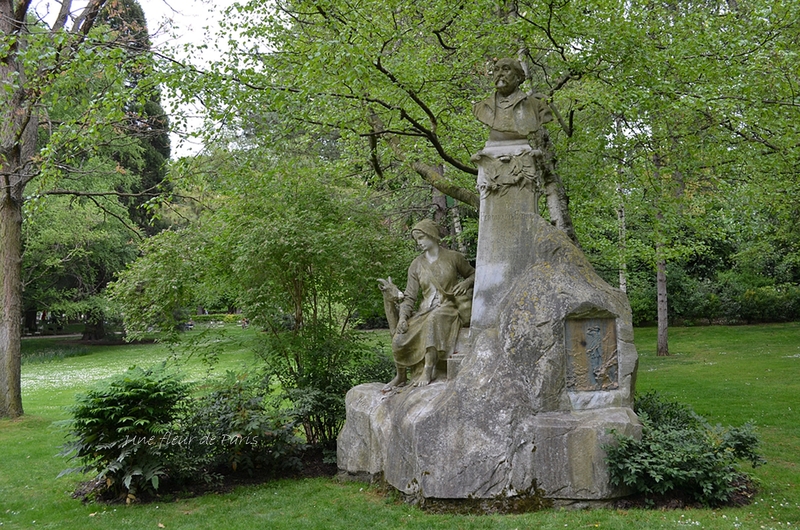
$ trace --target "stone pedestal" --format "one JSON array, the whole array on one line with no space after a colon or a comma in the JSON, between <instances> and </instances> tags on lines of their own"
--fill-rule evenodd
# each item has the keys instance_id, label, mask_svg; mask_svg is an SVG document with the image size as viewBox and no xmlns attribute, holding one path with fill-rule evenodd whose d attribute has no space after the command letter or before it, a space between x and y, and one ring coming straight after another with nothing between
<instances>
[{"instance_id":1,"label":"stone pedestal","mask_svg":"<svg viewBox=\"0 0 800 530\"><path fill-rule=\"evenodd\" d=\"M481 195L475 281L471 325L473 329L491 328L496 325L502 300L514 286L514 282L535 260L538 249L533 244L539 224L540 217L537 210L539 195L535 177L525 179L521 168L531 168L534 163L533 157L540 155L524 141L510 142L489 142L486 148L472 158L479 164L478 187ZM513 186L504 182L512 179L502 176L517 171L520 182Z\"/></svg>"},{"instance_id":2,"label":"stone pedestal","mask_svg":"<svg viewBox=\"0 0 800 530\"><path fill-rule=\"evenodd\" d=\"M609 429L637 437L642 430L631 408L637 363L629 305L625 295L602 280L570 240L536 213L536 175L531 176L529 158L537 154L518 144L488 146L479 157L479 183L483 183L472 322L468 337L463 337L457 349L461 358L448 361L448 378L420 388L403 387L382 395L382 383L363 384L347 393L347 420L338 440L338 464L342 473L380 475L401 492L430 499L492 498L534 495L565 502L600 501L622 496L625 491L610 486L602 446L613 441Z\"/></svg>"}]
</instances>

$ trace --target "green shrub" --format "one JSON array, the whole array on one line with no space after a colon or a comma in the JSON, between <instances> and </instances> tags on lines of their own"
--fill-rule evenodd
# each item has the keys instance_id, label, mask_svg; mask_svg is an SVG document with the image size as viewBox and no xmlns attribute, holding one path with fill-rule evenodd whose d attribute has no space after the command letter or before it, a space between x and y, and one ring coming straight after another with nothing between
<instances>
[{"instance_id":1,"label":"green shrub","mask_svg":"<svg viewBox=\"0 0 800 530\"><path fill-rule=\"evenodd\" d=\"M394 365L385 354L365 341L362 334L349 331L342 332L331 326L305 326L300 330L270 334L265 336L259 352L266 362L268 373L281 383L281 393L275 398L280 402L288 402L290 406L288 411L303 426L307 443L330 449L335 447L336 438L345 420L345 395L349 389L360 383L390 379Z\"/></svg>"},{"instance_id":2,"label":"green shrub","mask_svg":"<svg viewBox=\"0 0 800 530\"><path fill-rule=\"evenodd\" d=\"M794 320L799 316L797 310L800 305L800 288L792 284L779 284L747 289L742 295L741 300L742 313L741 318L748 322L777 322Z\"/></svg>"},{"instance_id":3,"label":"green shrub","mask_svg":"<svg viewBox=\"0 0 800 530\"><path fill-rule=\"evenodd\" d=\"M800 287L795 283L776 283L774 278L733 270L723 270L710 277L696 278L689 273L686 268L677 264L670 264L668 268L669 314L670 322L679 322L685 324L725 322L730 323L782 322L800 319ZM653 274L642 275L640 271L631 271L627 293L631 307L634 326L648 325L656 321L656 292Z\"/></svg>"},{"instance_id":4,"label":"green shrub","mask_svg":"<svg viewBox=\"0 0 800 530\"><path fill-rule=\"evenodd\" d=\"M173 427L173 421L178 409L189 393L190 385L182 382L178 376L161 368L147 370L135 366L124 373L100 384L96 388L77 398L77 403L69 409L73 420L68 421L70 441L64 445L62 454L77 460L81 463L80 467L65 470L61 475L71 472L97 472L97 478L105 482L107 492L115 498L131 501L142 493L151 493L159 488L159 478L167 474L163 456L166 447L163 441Z\"/></svg>"},{"instance_id":5,"label":"green shrub","mask_svg":"<svg viewBox=\"0 0 800 530\"><path fill-rule=\"evenodd\" d=\"M713 506L725 504L731 497L744 474L737 467L738 461L749 461L754 467L764 462L757 451L760 442L751 423L737 428L731 427L711 426L687 406L665 400L653 392L636 399L635 409L643 425L641 440L613 432L617 445L605 446L612 484L629 486L635 493L651 497L678 493L687 495L696 502Z\"/></svg>"},{"instance_id":6,"label":"green shrub","mask_svg":"<svg viewBox=\"0 0 800 530\"><path fill-rule=\"evenodd\" d=\"M71 472L94 472L102 483L102 496L131 502L144 495L153 495L167 479L173 487L199 481L208 482L220 479L223 474L246 471L251 474L257 470L268 473L300 467L300 453L306 445L295 435L296 425L281 409L270 409L265 398L271 391L263 378L231 373L213 384L210 392L199 396L189 395L190 385L162 368L151 370L131 368L127 372L108 381L82 396L70 410L72 419L67 422L71 439L64 447L62 454L80 462L81 466L65 470L61 475Z\"/></svg>"},{"instance_id":7,"label":"green shrub","mask_svg":"<svg viewBox=\"0 0 800 530\"><path fill-rule=\"evenodd\" d=\"M656 425L663 429L672 430L696 430L700 428L704 420L688 406L675 401L668 401L656 392L648 392L635 398L634 408L638 415L646 415L651 424Z\"/></svg>"},{"instance_id":8,"label":"green shrub","mask_svg":"<svg viewBox=\"0 0 800 530\"><path fill-rule=\"evenodd\" d=\"M183 442L171 453L170 460L177 474L185 480L210 479L217 473L244 471L252 475L256 469L268 473L301 467L299 456L304 448L302 440L295 435L296 425L279 409L269 408L266 398L270 390L267 380L253 375L228 372L223 379L215 383L211 392L194 400L181 420L177 439Z\"/></svg>"},{"instance_id":9,"label":"green shrub","mask_svg":"<svg viewBox=\"0 0 800 530\"><path fill-rule=\"evenodd\" d=\"M793 283L782 283L776 284L773 279L760 276L732 271L726 271L718 274L718 287L722 310L720 315L730 322L774 322L791 321L800 318L800 286Z\"/></svg>"}]
</instances>

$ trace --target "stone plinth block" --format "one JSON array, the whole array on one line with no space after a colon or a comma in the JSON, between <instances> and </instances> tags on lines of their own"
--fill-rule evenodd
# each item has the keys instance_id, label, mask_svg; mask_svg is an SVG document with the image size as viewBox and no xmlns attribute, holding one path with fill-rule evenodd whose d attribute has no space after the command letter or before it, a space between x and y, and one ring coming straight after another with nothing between
<instances>
[{"instance_id":1,"label":"stone plinth block","mask_svg":"<svg viewBox=\"0 0 800 530\"><path fill-rule=\"evenodd\" d=\"M601 447L614 441L609 431L613 429L623 435L641 437L641 427L630 408L608 408L596 410L567 413L544 413L537 416L533 428L535 444L534 461L538 485L550 499L589 500L610 499L618 496L623 492L610 486L608 470L604 460L607 454Z\"/></svg>"}]
</instances>

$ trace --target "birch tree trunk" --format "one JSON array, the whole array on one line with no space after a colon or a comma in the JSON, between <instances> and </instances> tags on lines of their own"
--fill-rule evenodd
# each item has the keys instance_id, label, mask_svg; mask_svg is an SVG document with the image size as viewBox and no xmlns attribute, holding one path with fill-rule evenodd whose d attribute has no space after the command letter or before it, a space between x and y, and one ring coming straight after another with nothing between
<instances>
[{"instance_id":1,"label":"birch tree trunk","mask_svg":"<svg viewBox=\"0 0 800 530\"><path fill-rule=\"evenodd\" d=\"M17 57L18 49L24 45L24 25L11 0L0 0L0 35L11 37L8 49L0 55L0 86L5 88L0 99L0 176L2 184L0 191L0 278L2 293L0 312L0 417L17 417L23 414L21 396L20 350L22 307L21 248L22 190L29 179L27 161L34 152L37 124L23 89L25 73Z\"/></svg>"},{"instance_id":2,"label":"birch tree trunk","mask_svg":"<svg viewBox=\"0 0 800 530\"><path fill-rule=\"evenodd\" d=\"M540 127L531 137L533 147L543 152L540 162L547 206L551 221L556 227L564 231L576 246L580 247L569 210L569 198L562 181L556 170L555 150L548 132L544 127Z\"/></svg>"},{"instance_id":3,"label":"birch tree trunk","mask_svg":"<svg viewBox=\"0 0 800 530\"><path fill-rule=\"evenodd\" d=\"M622 193L621 188L618 187L618 192L620 195L620 201L617 209L618 221L618 233L620 257L618 275L619 273L619 288L623 293L627 293L627 260L626 256L627 250L627 233L625 211L624 201L622 197Z\"/></svg>"},{"instance_id":4,"label":"birch tree trunk","mask_svg":"<svg viewBox=\"0 0 800 530\"><path fill-rule=\"evenodd\" d=\"M667 286L665 249L663 229L664 215L660 209L655 215L656 223L655 243L656 259L657 307L657 356L669 356L668 343L668 307ZM659 181L661 174L661 160L657 153L653 158L655 170L655 180Z\"/></svg>"},{"instance_id":5,"label":"birch tree trunk","mask_svg":"<svg viewBox=\"0 0 800 530\"><path fill-rule=\"evenodd\" d=\"M657 316L658 320L657 339L657 356L669 356L668 341L668 304L667 291L666 262L663 257L659 257L657 263ZM657 254L661 254L662 250L663 244L657 244Z\"/></svg>"}]
</instances>

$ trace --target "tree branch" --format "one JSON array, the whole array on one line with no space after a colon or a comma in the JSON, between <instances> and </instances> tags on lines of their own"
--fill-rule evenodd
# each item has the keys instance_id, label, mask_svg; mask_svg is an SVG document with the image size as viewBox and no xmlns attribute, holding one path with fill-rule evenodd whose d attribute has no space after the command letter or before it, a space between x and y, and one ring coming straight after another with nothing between
<instances>
[{"instance_id":1,"label":"tree branch","mask_svg":"<svg viewBox=\"0 0 800 530\"><path fill-rule=\"evenodd\" d=\"M419 131L420 135L428 140L442 159L457 169L473 175L477 175L477 169L460 161L446 152L437 135L434 131L424 126L403 108L388 103L380 99L363 96L333 92L321 92L316 94L321 97L329 97L362 103L372 103L380 106L390 111L399 112L402 119L411 125L415 130ZM271 90L296 94L303 93L300 89L288 86L276 85L259 85L243 80L237 76L225 75L224 79L229 80L248 88L259 91L266 91ZM400 88L405 91L413 99L435 124L437 120L429 107L412 91L405 89L388 70L382 69L378 64L373 63L381 72L388 76ZM160 57L184 68L194 74L205 75L205 72L193 66L188 66L172 58L157 54Z\"/></svg>"},{"instance_id":2,"label":"tree branch","mask_svg":"<svg viewBox=\"0 0 800 530\"><path fill-rule=\"evenodd\" d=\"M56 18L52 26L51 32L56 32L64 28L70 11L71 5L71 0L61 0L61 7L59 13Z\"/></svg>"},{"instance_id":3,"label":"tree branch","mask_svg":"<svg viewBox=\"0 0 800 530\"><path fill-rule=\"evenodd\" d=\"M409 161L405 152L402 148L398 138L394 135L386 132L379 116L375 113L371 112L369 118L369 122L376 135L381 135L387 142L395 156L404 163L409 163L412 169L428 183L441 192L453 198L478 209L480 204L479 195L453 183L441 175L435 166L417 160Z\"/></svg>"},{"instance_id":4,"label":"tree branch","mask_svg":"<svg viewBox=\"0 0 800 530\"><path fill-rule=\"evenodd\" d=\"M91 198L104 197L137 198L146 197L153 198L161 196L163 194L152 191L158 186L154 186L137 193L113 191L101 192L94 192L60 189L53 189L39 192L39 196L47 196L51 195L55 196L62 195ZM169 197L174 198L192 201L204 207L207 207L198 199L189 195L175 194L170 193Z\"/></svg>"},{"instance_id":5,"label":"tree branch","mask_svg":"<svg viewBox=\"0 0 800 530\"><path fill-rule=\"evenodd\" d=\"M144 239L136 228L132 226L123 218L117 214L111 211L104 206L98 201L96 197L89 195L84 195L92 202L102 211L106 214L111 216L118 220L121 224L136 235L140 240Z\"/></svg>"},{"instance_id":6,"label":"tree branch","mask_svg":"<svg viewBox=\"0 0 800 530\"><path fill-rule=\"evenodd\" d=\"M18 4L14 13L14 23L20 27L25 23L27 13L31 4L31 0L22 0Z\"/></svg>"},{"instance_id":7,"label":"tree branch","mask_svg":"<svg viewBox=\"0 0 800 530\"><path fill-rule=\"evenodd\" d=\"M85 37L92 28L106 0L90 0L79 16L76 18L71 31L76 34L80 32ZM71 3L71 0L62 0L66 2Z\"/></svg>"},{"instance_id":8,"label":"tree branch","mask_svg":"<svg viewBox=\"0 0 800 530\"><path fill-rule=\"evenodd\" d=\"M396 86L406 93L428 117L432 126L430 129L423 126L419 121L415 119L403 108L398 109L402 118L423 134L428 140L442 159L456 168L470 174L477 175L477 169L471 166L467 165L456 159L447 153L441 143L436 132L438 121L430 108L424 103L416 92L407 88L387 69L383 66L379 56L378 59L373 63L375 67L391 81Z\"/></svg>"}]
</instances>

